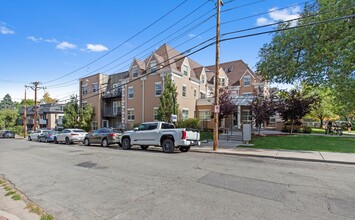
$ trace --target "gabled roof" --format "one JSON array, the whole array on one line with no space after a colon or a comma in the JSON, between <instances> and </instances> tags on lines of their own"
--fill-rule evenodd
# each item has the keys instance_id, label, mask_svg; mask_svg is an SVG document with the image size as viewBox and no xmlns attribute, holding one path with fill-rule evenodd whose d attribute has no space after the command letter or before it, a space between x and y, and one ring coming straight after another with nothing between
<instances>
[{"instance_id":1,"label":"gabled roof","mask_svg":"<svg viewBox=\"0 0 355 220\"><path fill-rule=\"evenodd\" d=\"M235 60L237 61L233 61L219 64L221 65L219 66L224 69L229 79L229 86L232 86L239 85L238 82L245 73L247 71L254 76L258 83L259 82L261 81L261 78L250 69L246 63L245 63L241 60ZM207 67L213 71L215 71L215 65L212 65Z\"/></svg>"}]
</instances>

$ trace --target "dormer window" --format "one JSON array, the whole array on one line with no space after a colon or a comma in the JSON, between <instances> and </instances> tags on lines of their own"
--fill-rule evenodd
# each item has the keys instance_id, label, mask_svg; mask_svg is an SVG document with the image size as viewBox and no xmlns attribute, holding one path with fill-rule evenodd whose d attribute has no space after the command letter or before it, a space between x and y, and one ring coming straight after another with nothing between
<instances>
[{"instance_id":1,"label":"dormer window","mask_svg":"<svg viewBox=\"0 0 355 220\"><path fill-rule=\"evenodd\" d=\"M188 76L188 65L184 64L183 69L183 74L186 76Z\"/></svg>"},{"instance_id":2,"label":"dormer window","mask_svg":"<svg viewBox=\"0 0 355 220\"><path fill-rule=\"evenodd\" d=\"M150 64L150 72L152 73L156 72L156 61L151 61Z\"/></svg>"},{"instance_id":3,"label":"dormer window","mask_svg":"<svg viewBox=\"0 0 355 220\"><path fill-rule=\"evenodd\" d=\"M137 66L133 66L132 69L132 75L134 78L138 76L138 73Z\"/></svg>"},{"instance_id":4,"label":"dormer window","mask_svg":"<svg viewBox=\"0 0 355 220\"><path fill-rule=\"evenodd\" d=\"M226 85L225 80L225 78L219 78L219 85L221 86L225 86Z\"/></svg>"},{"instance_id":5,"label":"dormer window","mask_svg":"<svg viewBox=\"0 0 355 220\"><path fill-rule=\"evenodd\" d=\"M249 86L250 84L250 76L244 76L244 84L245 86Z\"/></svg>"}]
</instances>

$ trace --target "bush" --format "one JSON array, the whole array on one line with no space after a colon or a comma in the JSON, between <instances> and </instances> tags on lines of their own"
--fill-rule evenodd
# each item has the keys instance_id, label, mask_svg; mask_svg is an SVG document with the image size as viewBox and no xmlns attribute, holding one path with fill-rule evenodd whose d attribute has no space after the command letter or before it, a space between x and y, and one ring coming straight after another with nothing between
<instances>
[{"instance_id":1,"label":"bush","mask_svg":"<svg viewBox=\"0 0 355 220\"><path fill-rule=\"evenodd\" d=\"M189 118L189 119L181 121L178 121L176 125L177 128L189 128L200 129L200 123L199 119L195 118Z\"/></svg>"},{"instance_id":2,"label":"bush","mask_svg":"<svg viewBox=\"0 0 355 220\"><path fill-rule=\"evenodd\" d=\"M22 136L23 136L23 126L22 125L19 125L12 127L8 130L10 130L14 131L17 135Z\"/></svg>"},{"instance_id":3,"label":"bush","mask_svg":"<svg viewBox=\"0 0 355 220\"><path fill-rule=\"evenodd\" d=\"M308 126L306 126L301 129L303 133L307 133L308 134L312 133L312 128Z\"/></svg>"}]
</instances>

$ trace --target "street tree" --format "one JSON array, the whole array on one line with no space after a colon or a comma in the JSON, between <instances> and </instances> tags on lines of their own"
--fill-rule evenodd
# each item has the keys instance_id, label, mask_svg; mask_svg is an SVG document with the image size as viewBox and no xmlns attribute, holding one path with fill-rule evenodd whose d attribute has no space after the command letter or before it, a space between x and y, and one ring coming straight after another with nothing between
<instances>
[{"instance_id":1,"label":"street tree","mask_svg":"<svg viewBox=\"0 0 355 220\"><path fill-rule=\"evenodd\" d=\"M6 94L2 100L1 102L0 100L0 110L5 109L15 109L16 105L15 107L15 102L13 102L11 96L8 94Z\"/></svg>"},{"instance_id":2,"label":"street tree","mask_svg":"<svg viewBox=\"0 0 355 220\"><path fill-rule=\"evenodd\" d=\"M54 103L58 102L58 100L54 98L50 97L50 96L49 92L45 92L42 99L41 98L40 103L44 103L46 104L50 103Z\"/></svg>"},{"instance_id":3,"label":"street tree","mask_svg":"<svg viewBox=\"0 0 355 220\"><path fill-rule=\"evenodd\" d=\"M26 106L34 106L34 102L35 103L33 99L26 99ZM25 103L24 99L22 99L20 103L20 104L22 107Z\"/></svg>"},{"instance_id":4,"label":"street tree","mask_svg":"<svg viewBox=\"0 0 355 220\"><path fill-rule=\"evenodd\" d=\"M307 3L297 22L299 26L312 23L317 23L319 24L315 25L276 32L273 37L270 43L264 45L259 52L259 60L257 64L257 69L263 78L272 82L283 83L291 83L304 81L311 85L322 85L330 88L335 96L339 106L343 106L342 111L354 112L355 106L355 58L354 54L355 48L355 19L351 18L321 23L318 22L330 19L337 18L354 14L353 0L319 0L311 4ZM295 25L294 21L278 25L277 29L280 30Z\"/></svg>"},{"instance_id":5,"label":"street tree","mask_svg":"<svg viewBox=\"0 0 355 220\"><path fill-rule=\"evenodd\" d=\"M87 131L89 131L91 128L90 124L93 118L94 112L92 107L88 105L85 106L81 108L80 107L78 103L78 99L77 96L71 96L70 100L69 102L65 104L64 109L63 124L64 128L81 128Z\"/></svg>"},{"instance_id":6,"label":"street tree","mask_svg":"<svg viewBox=\"0 0 355 220\"><path fill-rule=\"evenodd\" d=\"M178 95L176 86L172 80L171 76L172 75L168 74L165 77L165 83L163 92L160 98L160 103L159 107L157 111L158 116L158 120L163 121L171 122L171 115L173 114L177 114L178 112L178 108L179 106L176 99L177 99L177 95Z\"/></svg>"},{"instance_id":7,"label":"street tree","mask_svg":"<svg viewBox=\"0 0 355 220\"><path fill-rule=\"evenodd\" d=\"M232 99L230 90L229 90L225 88L219 88L219 111L218 118L221 119L228 117L228 115L232 114L235 108L235 104ZM214 113L215 115L214 108L211 112L211 118L214 118Z\"/></svg>"},{"instance_id":8,"label":"street tree","mask_svg":"<svg viewBox=\"0 0 355 220\"><path fill-rule=\"evenodd\" d=\"M252 116L254 120L255 124L258 129L258 133L260 134L261 126L264 124L268 124L270 120L270 117L274 116L276 113L277 105L276 101L273 100L273 98L267 97L255 97L251 105L251 108Z\"/></svg>"},{"instance_id":9,"label":"street tree","mask_svg":"<svg viewBox=\"0 0 355 220\"><path fill-rule=\"evenodd\" d=\"M300 123L302 118L312 110L312 108L316 107L319 100L318 96L314 95L306 95L302 93L299 89L293 89L289 91L282 91L279 96L278 111L285 123L291 123L291 133L293 133L293 129L295 124Z\"/></svg>"},{"instance_id":10,"label":"street tree","mask_svg":"<svg viewBox=\"0 0 355 220\"><path fill-rule=\"evenodd\" d=\"M13 109L8 108L0 110L0 129L4 129L7 128L7 129L11 128L16 125L16 120L18 116L18 113L16 109Z\"/></svg>"}]
</instances>

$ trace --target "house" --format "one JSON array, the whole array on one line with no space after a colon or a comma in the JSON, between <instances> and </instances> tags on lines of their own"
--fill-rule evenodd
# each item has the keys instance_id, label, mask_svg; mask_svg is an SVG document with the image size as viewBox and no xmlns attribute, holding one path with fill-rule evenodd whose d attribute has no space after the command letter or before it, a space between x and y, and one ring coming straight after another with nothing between
<instances>
[{"instance_id":1,"label":"house","mask_svg":"<svg viewBox=\"0 0 355 220\"><path fill-rule=\"evenodd\" d=\"M39 128L58 129L62 128L63 121L62 123L62 121L64 114L63 107L64 109L64 104L53 103L50 103L46 104L42 104L38 105L37 110L37 127ZM29 130L33 130L34 124L34 113L35 109L34 106L30 106L26 107L26 113L27 129ZM24 115L24 109L23 106L20 110L20 115L22 119ZM18 120L17 123L19 125L23 125L23 120Z\"/></svg>"},{"instance_id":2,"label":"house","mask_svg":"<svg viewBox=\"0 0 355 220\"><path fill-rule=\"evenodd\" d=\"M215 79L215 66L206 67L187 57L168 45L164 44L152 53L145 60L133 59L128 70L129 71L108 75L99 73L86 77L80 79L80 102L81 106L89 104L94 108L95 115L92 124L92 129L96 129L100 127L117 127L127 129L131 129L137 124L146 121L152 121L157 120L157 113L160 103L160 97L163 93L166 76L171 77L177 89L177 96L175 101L179 106L178 119L183 120L190 118L200 118L202 124L207 128L213 128L213 121L211 121L211 110L213 107L213 95ZM250 98L258 92L264 85L259 78L243 61L239 60L221 64L221 67L218 81L220 86L231 90L236 106L235 115L226 120L226 127L231 125L240 126L242 119L248 119L250 113L245 111L245 105L249 102L240 102L240 96Z\"/></svg>"}]
</instances>

